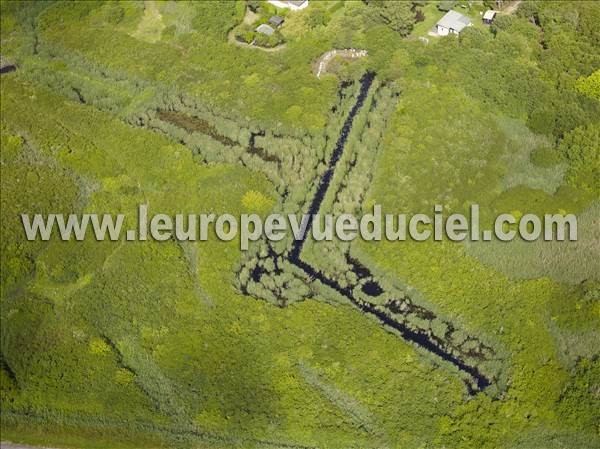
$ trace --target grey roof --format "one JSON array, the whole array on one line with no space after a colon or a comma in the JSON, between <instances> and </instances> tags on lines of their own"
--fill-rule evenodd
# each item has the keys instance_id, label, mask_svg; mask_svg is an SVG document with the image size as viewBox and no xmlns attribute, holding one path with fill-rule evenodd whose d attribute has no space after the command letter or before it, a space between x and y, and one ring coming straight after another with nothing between
<instances>
[{"instance_id":1,"label":"grey roof","mask_svg":"<svg viewBox=\"0 0 600 449\"><path fill-rule=\"evenodd\" d=\"M276 16L272 16L269 20L269 24L270 23L276 26L280 26L284 21L284 18L280 16L274 15Z\"/></svg>"},{"instance_id":2,"label":"grey roof","mask_svg":"<svg viewBox=\"0 0 600 449\"><path fill-rule=\"evenodd\" d=\"M260 24L256 29L257 32L270 36L274 33L275 30L270 26L266 24Z\"/></svg>"},{"instance_id":3,"label":"grey roof","mask_svg":"<svg viewBox=\"0 0 600 449\"><path fill-rule=\"evenodd\" d=\"M453 10L451 10L444 15L437 23L437 25L446 28L454 30L459 32L467 26L471 25L471 20L467 17Z\"/></svg>"}]
</instances>

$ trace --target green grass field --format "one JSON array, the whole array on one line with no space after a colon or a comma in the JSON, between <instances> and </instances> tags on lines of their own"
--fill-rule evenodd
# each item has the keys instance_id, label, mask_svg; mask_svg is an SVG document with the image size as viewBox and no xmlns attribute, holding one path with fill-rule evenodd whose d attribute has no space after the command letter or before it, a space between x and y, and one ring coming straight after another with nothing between
<instances>
[{"instance_id":1,"label":"green grass field","mask_svg":"<svg viewBox=\"0 0 600 449\"><path fill-rule=\"evenodd\" d=\"M600 277L598 235L600 192L600 101L593 79L600 66L599 5L592 2L523 2L515 14L425 46L419 41L442 15L433 1L421 5L426 21L415 23L411 4L392 11L374 1L312 2L304 11L293 12L255 1L262 18L277 12L286 18L281 30L287 46L273 53L229 43L228 31L241 24L248 5L243 1L169 2L19 2L7 0L1 2L1 54L18 68L0 75L1 304L1 440L48 447L101 448L427 448L544 449L600 447ZM324 273L348 283L345 254L357 258L387 283L411 295L413 301L455 325L463 335L487 343L495 350L494 370L503 374L488 389L469 395L461 376L448 363L404 340L314 281L298 278L288 265L264 281L265 288L241 288L244 269L268 253L263 241L254 244L246 255L236 241L177 242L79 241L25 241L20 213L123 213L133 221L139 204L147 204L153 214L301 212L305 209L357 93L358 79L368 70L376 73L374 84L355 121L323 208L336 211L369 211L374 203L393 213L431 213L434 204L443 204L445 214L466 213L472 204L480 204L482 226L489 229L498 213L575 213L579 219L579 242L343 242L307 243L304 258ZM367 49L368 57L338 64L318 80L313 73L315 61L331 48ZM285 289L286 307L270 303L268 292ZM472 2L472 18L487 6ZM272 249L286 255L288 240Z\"/></svg>"},{"instance_id":2,"label":"green grass field","mask_svg":"<svg viewBox=\"0 0 600 449\"><path fill-rule=\"evenodd\" d=\"M444 12L438 10L437 6L435 2L427 2L421 9L424 15L424 20L416 24L411 34L416 37L427 37L428 32L432 30L444 14Z\"/></svg>"}]
</instances>

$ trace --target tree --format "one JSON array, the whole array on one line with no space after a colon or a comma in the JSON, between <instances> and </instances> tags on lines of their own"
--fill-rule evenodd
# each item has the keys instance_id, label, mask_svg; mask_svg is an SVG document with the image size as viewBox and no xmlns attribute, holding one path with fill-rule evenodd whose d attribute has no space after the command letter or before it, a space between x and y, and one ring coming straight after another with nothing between
<instances>
[{"instance_id":1,"label":"tree","mask_svg":"<svg viewBox=\"0 0 600 449\"><path fill-rule=\"evenodd\" d=\"M415 22L422 22L425 20L425 16L424 12L420 9L417 9L416 11L415 18Z\"/></svg>"},{"instance_id":2,"label":"tree","mask_svg":"<svg viewBox=\"0 0 600 449\"><path fill-rule=\"evenodd\" d=\"M460 39L461 45L466 46L471 49L476 48L482 48L488 42L490 38L488 33L474 27L469 27L462 31L459 37Z\"/></svg>"},{"instance_id":3,"label":"tree","mask_svg":"<svg viewBox=\"0 0 600 449\"><path fill-rule=\"evenodd\" d=\"M403 36L409 35L412 30L415 20L415 14L412 8L412 2L384 1L372 1L368 4L373 8L372 11L377 21L386 25Z\"/></svg>"},{"instance_id":4,"label":"tree","mask_svg":"<svg viewBox=\"0 0 600 449\"><path fill-rule=\"evenodd\" d=\"M261 5L259 4L262 3L258 0L248 0L247 3L247 7L252 11L256 13L259 9Z\"/></svg>"},{"instance_id":5,"label":"tree","mask_svg":"<svg viewBox=\"0 0 600 449\"><path fill-rule=\"evenodd\" d=\"M315 7L310 9L309 13L306 15L304 20L305 24L308 28L313 29L317 27L326 25L329 21L329 16L326 10L319 7Z\"/></svg>"},{"instance_id":6,"label":"tree","mask_svg":"<svg viewBox=\"0 0 600 449\"><path fill-rule=\"evenodd\" d=\"M437 8L438 10L446 12L449 11L455 7L456 1L452 1L446 0L445 1L439 2L437 6Z\"/></svg>"},{"instance_id":7,"label":"tree","mask_svg":"<svg viewBox=\"0 0 600 449\"><path fill-rule=\"evenodd\" d=\"M581 93L591 98L596 98L594 99L600 100L600 70L597 70L588 77L582 77L577 80L576 85L576 90Z\"/></svg>"},{"instance_id":8,"label":"tree","mask_svg":"<svg viewBox=\"0 0 600 449\"><path fill-rule=\"evenodd\" d=\"M398 79L405 75L405 73L411 69L414 62L413 63L410 53L406 49L402 48L395 51L386 67L381 70L381 76L387 79Z\"/></svg>"},{"instance_id":9,"label":"tree","mask_svg":"<svg viewBox=\"0 0 600 449\"><path fill-rule=\"evenodd\" d=\"M576 186L597 194L600 193L600 178L596 167L600 166L600 155L597 150L600 146L600 124L592 123L585 127L578 128L566 135L560 147L570 164L566 177L569 184Z\"/></svg>"},{"instance_id":10,"label":"tree","mask_svg":"<svg viewBox=\"0 0 600 449\"><path fill-rule=\"evenodd\" d=\"M538 24L539 20L538 16L539 10L539 6L537 2L525 1L520 4L518 8L516 13L518 17L526 18L526 19L535 24Z\"/></svg>"},{"instance_id":11,"label":"tree","mask_svg":"<svg viewBox=\"0 0 600 449\"><path fill-rule=\"evenodd\" d=\"M495 19L492 26L492 32L496 35L499 31L503 31L510 27L514 24L515 20L513 16L503 15L496 15Z\"/></svg>"}]
</instances>

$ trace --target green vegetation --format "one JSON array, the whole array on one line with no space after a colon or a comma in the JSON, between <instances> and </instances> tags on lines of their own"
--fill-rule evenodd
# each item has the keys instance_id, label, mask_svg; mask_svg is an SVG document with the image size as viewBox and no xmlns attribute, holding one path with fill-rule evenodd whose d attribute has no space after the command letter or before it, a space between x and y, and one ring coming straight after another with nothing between
<instances>
[{"instance_id":1,"label":"green vegetation","mask_svg":"<svg viewBox=\"0 0 600 449\"><path fill-rule=\"evenodd\" d=\"M413 36L424 37L428 34L443 15L444 13L437 8L435 2L424 2L425 3L416 10L420 11L420 16L424 19L417 22L414 27L412 33Z\"/></svg>"},{"instance_id":2,"label":"green vegetation","mask_svg":"<svg viewBox=\"0 0 600 449\"><path fill-rule=\"evenodd\" d=\"M1 328L0 375L2 439L56 447L123 448L158 447L239 448L284 447L357 448L598 448L600 419L598 219L600 192L600 104L598 96L600 6L593 2L522 2L515 14L500 16L490 28L477 25L456 36L419 43L439 15L438 2L387 2L373 1L313 2L303 11L278 10L264 1L146 2L0 2L2 55L17 63L19 70L1 75L0 234ZM389 304L391 291L412 313L401 315L409 328L430 330L466 361L494 378L489 389L469 396L459 373L445 362L390 332L321 283L309 279L287 260L290 238L269 246L261 240L243 254L237 242L168 242L24 241L19 213L123 213L135 221L137 204L148 204L152 213L300 213L306 210L358 92L358 80L367 69L378 74L354 122L321 210L336 212L370 212L376 202L392 213L429 213L439 203L447 216L479 203L483 230L498 213L578 214L579 242L306 242L303 259L377 308ZM286 16L280 36L287 44L273 52L238 45L229 38L245 28L248 11L258 16L251 29L275 13ZM315 61L332 47L366 49L369 56L343 64L318 79L313 75ZM368 267L387 292L379 298L368 298L347 257ZM455 8L477 20L483 2L455 2ZM258 282L252 276L257 267L264 273Z\"/></svg>"},{"instance_id":3,"label":"green vegetation","mask_svg":"<svg viewBox=\"0 0 600 449\"><path fill-rule=\"evenodd\" d=\"M276 8L270 4L265 2L248 2L246 7L245 16L242 23L235 27L232 31L234 38L238 41L246 44L255 45L260 48L273 48L284 43L285 39L275 25L269 23L269 19L277 13ZM257 27L264 23L274 29L274 33L270 36L264 34L256 31Z\"/></svg>"},{"instance_id":4,"label":"green vegetation","mask_svg":"<svg viewBox=\"0 0 600 449\"><path fill-rule=\"evenodd\" d=\"M596 99L600 99L600 70L596 70L594 73L587 77L582 77L577 80L576 87L578 91L588 96Z\"/></svg>"},{"instance_id":5,"label":"green vegetation","mask_svg":"<svg viewBox=\"0 0 600 449\"><path fill-rule=\"evenodd\" d=\"M372 0L367 2L371 7L369 12L373 17L374 21L382 23L403 36L408 35L412 30L415 20L415 15L412 2L388 2L380 0Z\"/></svg>"}]
</instances>

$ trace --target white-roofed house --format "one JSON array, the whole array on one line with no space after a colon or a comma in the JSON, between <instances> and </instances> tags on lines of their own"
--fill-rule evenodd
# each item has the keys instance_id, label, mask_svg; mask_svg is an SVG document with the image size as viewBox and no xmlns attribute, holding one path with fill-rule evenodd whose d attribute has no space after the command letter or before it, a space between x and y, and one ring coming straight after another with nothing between
<instances>
[{"instance_id":1,"label":"white-roofed house","mask_svg":"<svg viewBox=\"0 0 600 449\"><path fill-rule=\"evenodd\" d=\"M496 15L496 11L492 10L487 10L484 14L482 18L484 23L490 25L493 21Z\"/></svg>"},{"instance_id":2,"label":"white-roofed house","mask_svg":"<svg viewBox=\"0 0 600 449\"><path fill-rule=\"evenodd\" d=\"M458 34L465 28L472 25L471 20L467 17L453 10L446 12L446 14L437 22L436 26L437 34L441 36L445 36L451 34Z\"/></svg>"},{"instance_id":3,"label":"white-roofed house","mask_svg":"<svg viewBox=\"0 0 600 449\"><path fill-rule=\"evenodd\" d=\"M309 2L308 0L268 0L268 4L269 3L279 8L288 8L294 11L301 10L307 7Z\"/></svg>"}]
</instances>

